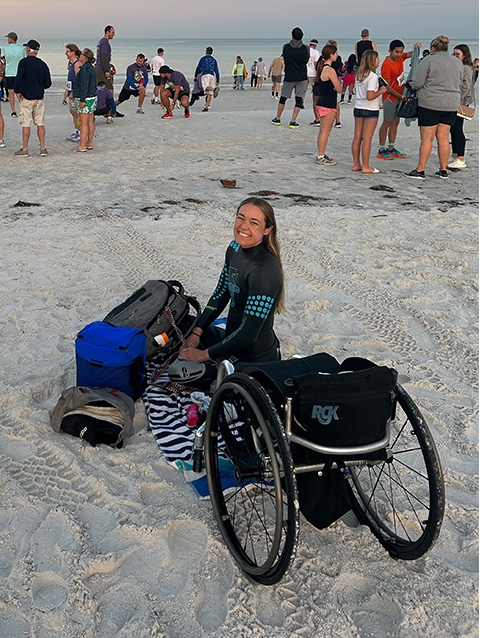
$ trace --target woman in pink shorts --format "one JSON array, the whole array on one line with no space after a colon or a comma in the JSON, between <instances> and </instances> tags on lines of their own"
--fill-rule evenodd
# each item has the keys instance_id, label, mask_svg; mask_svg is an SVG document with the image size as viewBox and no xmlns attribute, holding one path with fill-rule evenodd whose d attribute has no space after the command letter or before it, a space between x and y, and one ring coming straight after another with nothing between
<instances>
[{"instance_id":1,"label":"woman in pink shorts","mask_svg":"<svg viewBox=\"0 0 480 638\"><path fill-rule=\"evenodd\" d=\"M341 83L336 72L332 67L332 63L337 59L338 55L337 47L328 43L323 48L317 67L316 84L318 84L318 98L316 106L316 117L320 122L320 127L317 140L318 154L315 162L320 165L333 165L337 164L336 160L329 158L325 153L328 140L331 131L335 120L337 109L337 95L341 90Z\"/></svg>"}]
</instances>

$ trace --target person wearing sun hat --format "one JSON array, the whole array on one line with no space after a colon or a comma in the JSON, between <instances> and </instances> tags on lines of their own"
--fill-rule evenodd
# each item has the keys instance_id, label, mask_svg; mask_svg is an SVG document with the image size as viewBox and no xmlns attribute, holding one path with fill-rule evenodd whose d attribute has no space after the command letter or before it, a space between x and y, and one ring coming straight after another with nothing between
<instances>
[{"instance_id":1,"label":"person wearing sun hat","mask_svg":"<svg viewBox=\"0 0 480 638\"><path fill-rule=\"evenodd\" d=\"M26 52L26 57L19 62L14 84L14 90L20 102L21 108L19 120L22 130L22 148L14 154L23 157L28 156L28 144L30 136L30 122L33 121L37 128L37 133L40 144L40 156L48 155L45 145L44 104L44 91L52 85L50 71L46 63L37 56L40 46L38 41L31 39L24 45Z\"/></svg>"}]
</instances>

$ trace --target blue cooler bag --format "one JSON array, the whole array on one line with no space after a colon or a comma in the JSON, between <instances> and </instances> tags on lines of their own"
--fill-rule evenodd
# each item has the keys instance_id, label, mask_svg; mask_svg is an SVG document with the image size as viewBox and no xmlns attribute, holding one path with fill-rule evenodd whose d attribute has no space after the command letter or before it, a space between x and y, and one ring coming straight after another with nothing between
<instances>
[{"instance_id":1,"label":"blue cooler bag","mask_svg":"<svg viewBox=\"0 0 480 638\"><path fill-rule=\"evenodd\" d=\"M143 394L144 385L146 354L146 337L142 329L120 327L104 322L94 322L89 324L78 333L75 345L77 373L77 386L109 388L119 390L136 400Z\"/></svg>"}]
</instances>

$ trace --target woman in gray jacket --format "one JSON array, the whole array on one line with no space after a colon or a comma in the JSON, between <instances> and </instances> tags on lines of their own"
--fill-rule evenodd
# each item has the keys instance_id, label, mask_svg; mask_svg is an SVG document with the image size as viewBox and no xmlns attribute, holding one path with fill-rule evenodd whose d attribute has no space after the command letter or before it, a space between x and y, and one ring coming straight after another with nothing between
<instances>
[{"instance_id":1,"label":"woman in gray jacket","mask_svg":"<svg viewBox=\"0 0 480 638\"><path fill-rule=\"evenodd\" d=\"M473 63L469 47L465 44L459 44L454 47L453 54L456 57L462 62L464 73L464 84L462 85L461 100L461 105L468 106L474 101L474 72ZM465 160L465 145L466 139L463 130L464 118L457 115L456 119L451 129L452 154L452 158L448 165L449 169L461 169L467 167Z\"/></svg>"},{"instance_id":2,"label":"woman in gray jacket","mask_svg":"<svg viewBox=\"0 0 480 638\"><path fill-rule=\"evenodd\" d=\"M450 153L449 137L450 129L455 121L461 98L461 88L464 81L464 73L463 66L457 58L448 54L448 45L450 41L446 36L440 35L431 41L430 50L431 54L422 60L410 83L411 88L417 90L418 104L418 119L421 141L417 168L406 175L416 179L425 179L425 169L431 153L433 141L436 137L440 169L434 174L443 179L448 179L447 166Z\"/></svg>"}]
</instances>

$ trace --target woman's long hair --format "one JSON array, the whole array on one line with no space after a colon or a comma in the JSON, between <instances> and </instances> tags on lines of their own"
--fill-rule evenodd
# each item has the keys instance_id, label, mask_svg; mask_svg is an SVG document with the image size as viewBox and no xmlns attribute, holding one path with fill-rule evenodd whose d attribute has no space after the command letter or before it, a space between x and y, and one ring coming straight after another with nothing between
<instances>
[{"instance_id":1,"label":"woman's long hair","mask_svg":"<svg viewBox=\"0 0 480 638\"><path fill-rule=\"evenodd\" d=\"M371 50L366 50L362 55L359 67L356 76L356 78L359 82L363 82L367 77L371 71L376 72L376 61L378 57L378 52Z\"/></svg>"},{"instance_id":2,"label":"woman's long hair","mask_svg":"<svg viewBox=\"0 0 480 638\"><path fill-rule=\"evenodd\" d=\"M319 82L322 70L325 64L334 53L338 51L337 47L331 44L327 44L322 48L321 56L317 64L316 82Z\"/></svg>"},{"instance_id":3,"label":"woman's long hair","mask_svg":"<svg viewBox=\"0 0 480 638\"><path fill-rule=\"evenodd\" d=\"M462 61L463 64L469 66L473 68L473 62L470 49L469 49L468 45L464 44L460 44L453 47L454 51L455 49L459 50L463 53L464 57Z\"/></svg>"},{"instance_id":4,"label":"woman's long hair","mask_svg":"<svg viewBox=\"0 0 480 638\"><path fill-rule=\"evenodd\" d=\"M347 74L353 73L356 65L357 65L357 58L356 56L353 52L349 57L346 63L345 68Z\"/></svg>"},{"instance_id":5,"label":"woman's long hair","mask_svg":"<svg viewBox=\"0 0 480 638\"><path fill-rule=\"evenodd\" d=\"M285 291L283 269L280 253L280 247L277 236L277 226L274 211L269 202L261 198L255 197L250 197L243 200L237 208L236 214L237 216L242 206L248 204L252 204L261 210L264 216L266 228L271 228L270 234L264 235L263 244L267 250L275 256L279 264L282 276L282 288L279 301L275 311L277 313L285 312Z\"/></svg>"}]
</instances>

